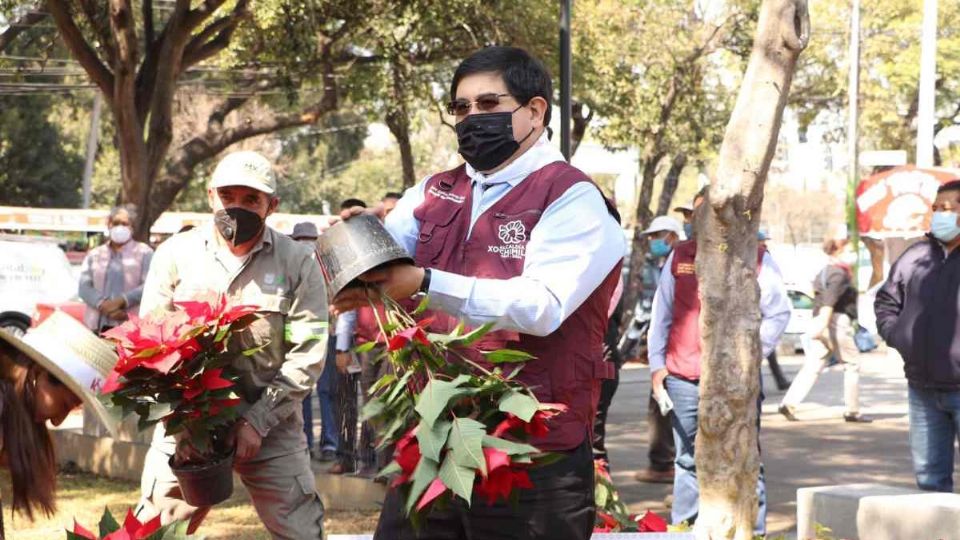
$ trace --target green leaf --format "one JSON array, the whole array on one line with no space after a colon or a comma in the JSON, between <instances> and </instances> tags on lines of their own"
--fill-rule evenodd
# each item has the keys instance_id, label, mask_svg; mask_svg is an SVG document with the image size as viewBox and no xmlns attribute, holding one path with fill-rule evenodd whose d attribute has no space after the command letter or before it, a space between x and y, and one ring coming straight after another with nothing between
<instances>
[{"instance_id":1,"label":"green leaf","mask_svg":"<svg viewBox=\"0 0 960 540\"><path fill-rule=\"evenodd\" d=\"M415 409L428 426L432 426L433 424L447 406L448 402L452 399L461 395L465 392L457 387L469 380L469 376L462 375L451 381L445 381L433 379L425 386L418 399Z\"/></svg>"},{"instance_id":2,"label":"green leaf","mask_svg":"<svg viewBox=\"0 0 960 540\"><path fill-rule=\"evenodd\" d=\"M386 408L385 403L379 399L375 399L366 403L363 407L361 421L367 421L383 413Z\"/></svg>"},{"instance_id":3,"label":"green leaf","mask_svg":"<svg viewBox=\"0 0 960 540\"><path fill-rule=\"evenodd\" d=\"M501 398L498 404L500 411L513 414L525 422L529 422L537 411L540 405L535 398L517 391L510 391Z\"/></svg>"},{"instance_id":4,"label":"green leaf","mask_svg":"<svg viewBox=\"0 0 960 540\"><path fill-rule=\"evenodd\" d=\"M421 453L425 457L439 463L441 451L446 443L452 426L451 422L444 420L438 420L432 426L426 425L425 421L421 421L417 433L417 437Z\"/></svg>"},{"instance_id":5,"label":"green leaf","mask_svg":"<svg viewBox=\"0 0 960 540\"><path fill-rule=\"evenodd\" d=\"M146 418L147 421L154 422L158 421L173 412L173 408L168 403L159 403L152 406L149 411L149 414Z\"/></svg>"},{"instance_id":6,"label":"green leaf","mask_svg":"<svg viewBox=\"0 0 960 540\"><path fill-rule=\"evenodd\" d=\"M474 343L488 333L493 328L494 324L492 323L487 323L466 334L458 337L450 341L450 345L468 346ZM462 327L458 327L458 332L462 331Z\"/></svg>"},{"instance_id":7,"label":"green leaf","mask_svg":"<svg viewBox=\"0 0 960 540\"><path fill-rule=\"evenodd\" d=\"M457 465L472 469L478 469L486 474L486 464L482 449L482 440L486 433L484 424L469 418L454 418L447 447L451 450Z\"/></svg>"},{"instance_id":8,"label":"green leaf","mask_svg":"<svg viewBox=\"0 0 960 540\"><path fill-rule=\"evenodd\" d=\"M241 353L243 356L250 357L262 351L271 344L269 340L263 344L257 347L252 348L244 350Z\"/></svg>"},{"instance_id":9,"label":"green leaf","mask_svg":"<svg viewBox=\"0 0 960 540\"><path fill-rule=\"evenodd\" d=\"M374 395L393 383L397 380L396 375L392 373L388 373L384 375L372 385L368 392L369 395Z\"/></svg>"},{"instance_id":10,"label":"green leaf","mask_svg":"<svg viewBox=\"0 0 960 540\"><path fill-rule=\"evenodd\" d=\"M444 484L455 494L459 496L466 501L468 506L470 505L472 492L475 476L475 470L456 464L456 457L448 453L440 468L439 476Z\"/></svg>"},{"instance_id":11,"label":"green leaf","mask_svg":"<svg viewBox=\"0 0 960 540\"><path fill-rule=\"evenodd\" d=\"M531 445L512 441L488 435L485 435L482 440L483 447L488 447L495 448L505 452L510 455L531 454L535 454L540 453L538 449Z\"/></svg>"},{"instance_id":12,"label":"green leaf","mask_svg":"<svg viewBox=\"0 0 960 540\"><path fill-rule=\"evenodd\" d=\"M405 506L406 513L408 516L419 498L429 485L438 476L438 463L423 456L414 471L412 478L413 482L410 490L408 494Z\"/></svg>"},{"instance_id":13,"label":"green leaf","mask_svg":"<svg viewBox=\"0 0 960 540\"><path fill-rule=\"evenodd\" d=\"M374 341L372 342L368 342L358 346L354 348L354 352L359 353L365 353L370 351L378 344Z\"/></svg>"},{"instance_id":14,"label":"green leaf","mask_svg":"<svg viewBox=\"0 0 960 540\"><path fill-rule=\"evenodd\" d=\"M402 393L405 388L407 383L412 376L414 371L406 371L398 382L393 383L393 387L391 391L387 396L386 401L388 404L392 402Z\"/></svg>"},{"instance_id":15,"label":"green leaf","mask_svg":"<svg viewBox=\"0 0 960 540\"><path fill-rule=\"evenodd\" d=\"M524 362L537 358L523 351L508 349L500 349L495 351L483 352L486 360L494 364L507 363L513 363Z\"/></svg>"},{"instance_id":16,"label":"green leaf","mask_svg":"<svg viewBox=\"0 0 960 540\"><path fill-rule=\"evenodd\" d=\"M104 511L99 523L99 532L101 538L120 529L120 525L105 506Z\"/></svg>"},{"instance_id":17,"label":"green leaf","mask_svg":"<svg viewBox=\"0 0 960 540\"><path fill-rule=\"evenodd\" d=\"M425 312L429 304L430 300L428 295L425 295L420 302L417 307L414 311L412 315L416 316L420 315Z\"/></svg>"},{"instance_id":18,"label":"green leaf","mask_svg":"<svg viewBox=\"0 0 960 540\"><path fill-rule=\"evenodd\" d=\"M402 472L402 468L398 462L394 460L389 464L377 473L376 477L385 477Z\"/></svg>"}]
</instances>

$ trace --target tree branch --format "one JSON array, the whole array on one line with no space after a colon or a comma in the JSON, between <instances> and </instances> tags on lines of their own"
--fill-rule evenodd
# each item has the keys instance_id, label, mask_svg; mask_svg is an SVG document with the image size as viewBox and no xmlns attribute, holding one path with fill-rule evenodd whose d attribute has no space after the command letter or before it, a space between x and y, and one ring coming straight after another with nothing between
<instances>
[{"instance_id":1,"label":"tree branch","mask_svg":"<svg viewBox=\"0 0 960 540\"><path fill-rule=\"evenodd\" d=\"M191 32L197 28L224 4L226 0L205 0L202 6L189 11L186 15L185 24L186 29Z\"/></svg>"},{"instance_id":2,"label":"tree branch","mask_svg":"<svg viewBox=\"0 0 960 540\"><path fill-rule=\"evenodd\" d=\"M105 52L107 64L112 66L115 60L116 53L111 36L109 21L105 21L98 18L96 3L92 0L80 0L79 4L83 13L99 42L99 47Z\"/></svg>"},{"instance_id":3,"label":"tree branch","mask_svg":"<svg viewBox=\"0 0 960 540\"><path fill-rule=\"evenodd\" d=\"M101 61L96 52L85 39L73 20L67 0L47 0L46 4L47 10L53 18L64 43L92 80L109 101L113 101L114 91L114 77L112 73Z\"/></svg>"},{"instance_id":4,"label":"tree branch","mask_svg":"<svg viewBox=\"0 0 960 540\"><path fill-rule=\"evenodd\" d=\"M47 13L38 10L39 6L35 6L14 22L4 31L0 35L0 52L4 51L13 41L19 35L43 20Z\"/></svg>"},{"instance_id":5,"label":"tree branch","mask_svg":"<svg viewBox=\"0 0 960 540\"><path fill-rule=\"evenodd\" d=\"M229 44L233 34L241 21L246 17L248 0L239 0L231 14L220 18L211 23L191 39L185 49L181 70L185 70L190 67L217 54L226 48Z\"/></svg>"}]
</instances>

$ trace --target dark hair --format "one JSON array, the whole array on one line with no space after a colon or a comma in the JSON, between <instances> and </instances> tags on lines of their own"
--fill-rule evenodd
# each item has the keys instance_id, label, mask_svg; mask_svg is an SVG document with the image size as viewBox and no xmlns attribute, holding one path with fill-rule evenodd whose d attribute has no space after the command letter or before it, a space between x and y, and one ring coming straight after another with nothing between
<instances>
[{"instance_id":1,"label":"dark hair","mask_svg":"<svg viewBox=\"0 0 960 540\"><path fill-rule=\"evenodd\" d=\"M842 250L846 243L846 240L840 239L829 238L823 241L822 248L825 254L832 256Z\"/></svg>"},{"instance_id":2,"label":"dark hair","mask_svg":"<svg viewBox=\"0 0 960 540\"><path fill-rule=\"evenodd\" d=\"M495 73L501 76L509 92L520 104L525 105L534 97L541 97L548 103L544 116L544 127L548 126L551 118L552 82L550 75L543 63L523 49L514 47L492 46L477 51L460 63L455 72L451 83L450 92L451 99L456 98L456 91L460 81L466 76L479 73Z\"/></svg>"},{"instance_id":3,"label":"dark hair","mask_svg":"<svg viewBox=\"0 0 960 540\"><path fill-rule=\"evenodd\" d=\"M938 188L937 193L941 193L949 191L960 191L960 178L949 181L943 184Z\"/></svg>"},{"instance_id":4,"label":"dark hair","mask_svg":"<svg viewBox=\"0 0 960 540\"><path fill-rule=\"evenodd\" d=\"M382 200L391 199L398 199L402 198L402 194L398 192L388 192L383 196Z\"/></svg>"},{"instance_id":5,"label":"dark hair","mask_svg":"<svg viewBox=\"0 0 960 540\"><path fill-rule=\"evenodd\" d=\"M36 406L36 385L43 368L26 358L18 351L0 341L0 407L0 429L2 433L2 452L6 459L11 476L13 497L12 508L32 520L37 509L50 517L56 510L55 501L57 465L52 438L44 422L35 422L34 413Z\"/></svg>"},{"instance_id":6,"label":"dark hair","mask_svg":"<svg viewBox=\"0 0 960 540\"><path fill-rule=\"evenodd\" d=\"M343 210L353 207L359 206L367 209L367 204L363 200L355 198L349 198L342 201L340 205L340 209Z\"/></svg>"}]
</instances>

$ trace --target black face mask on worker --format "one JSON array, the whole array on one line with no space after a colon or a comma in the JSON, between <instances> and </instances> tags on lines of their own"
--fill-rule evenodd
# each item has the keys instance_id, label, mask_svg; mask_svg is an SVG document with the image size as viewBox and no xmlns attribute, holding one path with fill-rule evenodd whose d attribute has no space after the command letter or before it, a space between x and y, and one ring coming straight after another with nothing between
<instances>
[{"instance_id":1,"label":"black face mask on worker","mask_svg":"<svg viewBox=\"0 0 960 540\"><path fill-rule=\"evenodd\" d=\"M511 112L504 112L484 113L469 115L455 126L458 138L459 152L466 162L470 164L476 171L488 171L494 169L502 164L514 154L520 146L533 132L534 128L519 142L513 137L512 116L520 107Z\"/></svg>"},{"instance_id":2,"label":"black face mask on worker","mask_svg":"<svg viewBox=\"0 0 960 540\"><path fill-rule=\"evenodd\" d=\"M264 219L258 214L244 208L235 207L215 211L215 225L218 231L227 242L234 246L241 245L255 238L262 229L264 224Z\"/></svg>"}]
</instances>

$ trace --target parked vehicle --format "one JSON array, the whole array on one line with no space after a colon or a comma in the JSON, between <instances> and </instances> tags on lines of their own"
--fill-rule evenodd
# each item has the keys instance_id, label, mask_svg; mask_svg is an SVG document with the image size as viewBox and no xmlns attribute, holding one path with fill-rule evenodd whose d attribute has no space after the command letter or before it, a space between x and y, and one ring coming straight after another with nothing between
<instances>
[{"instance_id":1,"label":"parked vehicle","mask_svg":"<svg viewBox=\"0 0 960 540\"><path fill-rule=\"evenodd\" d=\"M796 286L787 285L787 291L791 304L791 316L780 342L779 347L779 352L786 355L802 353L803 349L801 339L804 334L809 328L809 324L813 316L813 296L807 292Z\"/></svg>"},{"instance_id":2,"label":"parked vehicle","mask_svg":"<svg viewBox=\"0 0 960 540\"><path fill-rule=\"evenodd\" d=\"M31 325L39 304L47 304L52 308L71 306L66 311L71 314L76 313L78 283L74 272L65 254L55 240L41 237L0 235L0 329L19 335L23 334Z\"/></svg>"}]
</instances>

